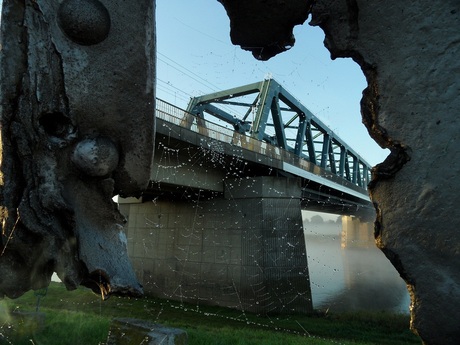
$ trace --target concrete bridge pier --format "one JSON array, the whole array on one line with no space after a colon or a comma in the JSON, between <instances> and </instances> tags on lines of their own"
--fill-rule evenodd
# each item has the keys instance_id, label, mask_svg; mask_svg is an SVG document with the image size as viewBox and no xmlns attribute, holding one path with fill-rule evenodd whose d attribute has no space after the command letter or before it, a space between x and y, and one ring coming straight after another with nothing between
<instances>
[{"instance_id":1,"label":"concrete bridge pier","mask_svg":"<svg viewBox=\"0 0 460 345\"><path fill-rule=\"evenodd\" d=\"M225 199L235 203L236 210L244 225L242 232L241 265L242 273L241 296L243 300L254 302L251 311L266 313L307 313L312 311L312 303L308 268L300 201L301 191L300 180L271 177L259 177L251 179L235 180L227 183L225 190Z\"/></svg>"},{"instance_id":2,"label":"concrete bridge pier","mask_svg":"<svg viewBox=\"0 0 460 345\"><path fill-rule=\"evenodd\" d=\"M341 248L347 248L351 247L355 248L359 247L362 248L375 247L374 231L373 230L374 226L373 222L367 221L362 221L360 218L351 216L342 216L342 229Z\"/></svg>"},{"instance_id":3,"label":"concrete bridge pier","mask_svg":"<svg viewBox=\"0 0 460 345\"><path fill-rule=\"evenodd\" d=\"M270 177L257 177L248 179L226 180L224 198L195 195L193 200L157 200L153 202L134 202L126 200L120 202L120 209L128 219L126 227L128 242L128 251L136 272L147 294L197 304L218 305L263 314L292 313L308 313L312 311L311 295L300 203L300 181Z\"/></svg>"}]
</instances>

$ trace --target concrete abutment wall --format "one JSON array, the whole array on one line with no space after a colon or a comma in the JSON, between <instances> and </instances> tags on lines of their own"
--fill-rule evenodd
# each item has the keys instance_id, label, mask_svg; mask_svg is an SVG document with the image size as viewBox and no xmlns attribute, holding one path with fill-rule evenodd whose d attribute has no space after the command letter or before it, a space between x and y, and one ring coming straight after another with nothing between
<instances>
[{"instance_id":1,"label":"concrete abutment wall","mask_svg":"<svg viewBox=\"0 0 460 345\"><path fill-rule=\"evenodd\" d=\"M312 309L311 294L300 201L300 181L261 176L260 178L226 181L225 198L182 200L158 200L144 203L120 200L120 210L129 218L126 228L128 240L128 251L135 270L147 294L193 303L217 305L263 314L284 313L310 313Z\"/></svg>"}]
</instances>

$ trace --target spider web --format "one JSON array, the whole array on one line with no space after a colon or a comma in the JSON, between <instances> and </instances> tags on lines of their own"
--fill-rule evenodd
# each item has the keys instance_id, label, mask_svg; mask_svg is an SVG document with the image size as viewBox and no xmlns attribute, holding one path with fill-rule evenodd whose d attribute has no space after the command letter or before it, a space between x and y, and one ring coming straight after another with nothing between
<instances>
[{"instance_id":1,"label":"spider web","mask_svg":"<svg viewBox=\"0 0 460 345\"><path fill-rule=\"evenodd\" d=\"M151 313L151 322L159 321L165 308L176 308L188 313L226 321L234 321L286 334L297 334L309 338L313 332L300 321L298 314L307 313L311 296L313 308L323 312L368 309L399 311L407 309L408 297L405 288L393 268L374 246L371 231L363 244L363 237L348 238L348 247L343 247L342 224L338 216L300 211L299 199L285 196L286 192L277 186L258 184L255 176L259 168L242 159L242 148L233 146L231 156L223 143L217 140L198 141L199 146L177 143L172 136L159 136L156 146L156 157L152 177L151 194L147 194L142 201L120 202L120 209L127 217L128 250L137 274L147 293L163 299L145 301L144 310ZM219 312L210 312L204 307L210 305L222 306L240 311L239 316L229 316ZM259 194L261 186L270 189L271 198L238 198L237 194L243 189L251 196ZM199 185L214 186L213 170L222 171L217 180L223 182L224 188L220 191L198 188ZM5 334L9 326L6 308L0 305L0 333ZM279 318L298 326L297 330L280 326ZM309 264L300 269L296 262ZM274 169L267 169L267 175L274 174ZM100 303L100 313L104 313L104 304ZM130 302L120 298L121 305ZM5 337L6 344L13 344ZM171 126L167 131L172 131L176 128Z\"/></svg>"},{"instance_id":2,"label":"spider web","mask_svg":"<svg viewBox=\"0 0 460 345\"><path fill-rule=\"evenodd\" d=\"M255 231L254 223L247 219L247 213L254 212L267 200L253 198L248 205L230 193L212 192L192 187L203 183L203 176L199 176L198 169L205 172L205 179L211 180L212 169L224 170L223 177L226 189L234 184L247 189L249 194L256 193L257 184L254 180L255 168L241 158L241 148L234 148L235 155L228 156L223 143L213 140L200 142L200 147L189 146L179 147L169 136L158 139L156 155L156 169L168 171L152 175L161 180L163 176L168 176L165 182L156 183L157 192L151 200L137 205L134 213L131 208L128 224L128 237L132 242L130 250L135 267L147 291L168 300L181 301L181 307L192 312L201 312L200 306L209 305L219 305L242 311L240 321L255 324L246 315L260 315L260 325L278 330L277 326L267 321L272 314L287 313L302 313L301 299L310 299L310 285L314 308L329 311L384 309L400 312L407 308L408 298L405 287L392 267L373 244L372 231L368 232L367 240L348 238L348 248L344 248L341 236L342 226L340 219L318 222L309 219L306 212L292 214L292 206L298 202L293 198L284 201L281 207L273 207L271 212L275 214L265 226L265 231ZM276 284L266 284L267 267L260 264L268 259L274 267L279 264L287 271ZM293 249L306 247L310 279L307 267L298 271L288 263L298 261L299 252ZM168 184L177 180L177 175L188 175L187 181L190 187L171 188ZM289 223L302 232L302 236L293 236L282 229ZM145 229L141 241L133 239L141 228ZM241 243L249 243L252 251L245 251ZM277 249L271 252L266 248L272 248L275 236ZM264 222L264 213L259 211L260 223ZM284 191L273 189L274 194L283 195ZM381 293L382 285L387 286L386 293ZM137 256L140 251L144 254L142 260ZM304 284L298 283L299 273ZM374 299L378 288L379 300ZM380 267L379 273L374 272L376 266ZM303 335L309 336L308 330L304 330ZM249 284L242 286L241 279ZM297 221L291 221L297 216ZM208 314L213 317L221 316Z\"/></svg>"},{"instance_id":3,"label":"spider web","mask_svg":"<svg viewBox=\"0 0 460 345\"><path fill-rule=\"evenodd\" d=\"M254 221L248 222L248 214L255 213L262 200L245 203L243 208L231 194L225 199L222 191L212 191L211 186L216 183L210 170L222 170L218 180L250 189L257 187L252 178L258 173L257 169L242 159L242 149L234 144L232 155L227 155L223 142L213 139L201 141L195 145L180 146L168 136L157 142L157 162L162 172L152 176L155 192L137 204L120 204L120 209L128 217L127 229L129 251L137 273L147 290L163 297L163 301L145 302L144 309L151 312L151 321L158 322L165 308L177 308L193 315L198 314L216 319L237 321L285 333L296 333L310 338L310 328L296 332L278 325L278 314L269 315L271 311L287 311L298 300L309 298L310 290L299 287L311 286L312 300L314 309L333 310L371 309L377 295L380 299L377 309L384 305L391 310L407 309L408 297L404 285L386 259L373 247L342 248L341 223L327 221L315 222L309 213L291 214L295 199L288 200L277 210L262 236ZM261 262L268 259L275 264L298 260L299 253L291 249L305 246L309 272L301 271L304 283L300 285L296 279L285 279L284 283L266 288L261 279L265 274ZM245 252L245 259L254 265L244 271L249 282L249 291L241 291L242 242L257 250ZM10 310L0 303L0 342L12 343L7 336ZM238 317L230 317L217 312L202 311L205 305L221 305L241 311ZM297 218L297 231L305 232L304 242L288 233L277 236L285 222L295 223ZM264 248L271 248L273 238L278 238L279 250L267 254ZM276 173L269 166L264 174L272 176ZM289 317L293 324L300 324L294 314ZM97 300L99 305L101 315L105 305ZM128 299L119 299L120 304L130 303ZM80 307L83 312L86 306L83 302ZM203 258L210 261L203 265ZM263 305L263 309L257 309L257 305ZM183 186L175 187L181 181ZM67 306L63 300L63 310ZM206 185L209 189L199 188Z\"/></svg>"},{"instance_id":4,"label":"spider web","mask_svg":"<svg viewBox=\"0 0 460 345\"><path fill-rule=\"evenodd\" d=\"M204 315L211 318L236 321L284 333L292 333L308 337L312 331L302 324L298 315L311 313L313 308L324 312L372 309L398 311L407 310L408 296L404 285L393 268L373 244L372 231L344 238L341 219L336 216L312 214L301 210L300 195L295 196L295 187L281 181L289 181L273 167L281 151L265 143L255 143L247 138L239 137L230 129L223 129L208 122L203 126L193 123L189 130L180 127L181 118L163 122L160 114L150 189L141 200L120 200L120 210L127 218L128 251L137 275L147 294L162 298L163 302L149 301L144 304L145 311L151 311L151 321L160 320L163 308L178 308L187 313ZM238 317L205 311L205 306L219 306L240 311ZM288 319L298 330L279 326L279 318ZM1 333L8 328L8 313L3 309ZM256 150L255 157L246 160L248 147ZM103 313L104 307L101 303L99 312Z\"/></svg>"}]
</instances>

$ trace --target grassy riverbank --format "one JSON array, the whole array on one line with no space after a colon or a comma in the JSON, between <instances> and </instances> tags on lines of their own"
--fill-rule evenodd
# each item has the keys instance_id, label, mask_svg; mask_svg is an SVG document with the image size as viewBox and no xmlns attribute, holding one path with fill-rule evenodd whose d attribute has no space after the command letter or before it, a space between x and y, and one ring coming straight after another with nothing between
<instances>
[{"instance_id":1,"label":"grassy riverbank","mask_svg":"<svg viewBox=\"0 0 460 345\"><path fill-rule=\"evenodd\" d=\"M225 308L194 306L172 301L148 298L133 299L113 297L103 302L86 288L71 292L66 291L63 284L52 283L45 296L40 299L40 311L45 317L44 325L38 329L33 323L25 323L12 316L16 312L36 312L38 295L31 291L19 299L0 301L0 344L26 345L98 345L106 340L111 319L115 317L128 317L148 320L153 322L184 329L188 332L190 345L238 345L262 344L266 345L329 344L371 344L388 345L421 344L420 340L408 330L409 321L408 316L383 313L351 313L331 315L302 316L298 315L266 318Z\"/></svg>"}]
</instances>

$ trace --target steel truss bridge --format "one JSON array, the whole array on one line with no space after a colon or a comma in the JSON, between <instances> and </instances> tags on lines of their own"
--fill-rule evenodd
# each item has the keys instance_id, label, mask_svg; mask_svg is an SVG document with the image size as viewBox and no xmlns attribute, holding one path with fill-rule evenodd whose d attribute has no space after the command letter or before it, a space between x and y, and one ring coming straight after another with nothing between
<instances>
[{"instance_id":1,"label":"steel truss bridge","mask_svg":"<svg viewBox=\"0 0 460 345\"><path fill-rule=\"evenodd\" d=\"M258 154L256 164L264 164L261 156L271 157L267 163L280 174L289 177L294 176L299 177L306 181L303 191L304 198L309 204L308 208L345 214L361 208L372 213L373 209L367 191L367 186L370 180L371 165L363 159L337 135L275 80L267 79L259 82L197 97L191 99L185 111L161 100L157 100L157 120L178 126L182 129L197 133L201 138L201 145L209 147L209 141L214 140ZM157 126L157 133L161 135L163 126ZM315 202L319 207L311 207ZM251 161L250 154L247 159Z\"/></svg>"}]
</instances>

